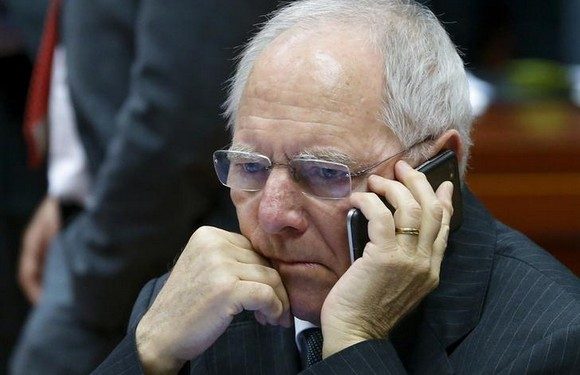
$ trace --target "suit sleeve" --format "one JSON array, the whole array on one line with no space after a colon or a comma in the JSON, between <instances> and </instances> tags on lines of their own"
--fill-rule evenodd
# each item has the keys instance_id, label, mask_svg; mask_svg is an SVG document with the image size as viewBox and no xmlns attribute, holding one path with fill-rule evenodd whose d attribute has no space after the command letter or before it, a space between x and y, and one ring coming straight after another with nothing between
<instances>
[{"instance_id":1,"label":"suit sleeve","mask_svg":"<svg viewBox=\"0 0 580 375\"><path fill-rule=\"evenodd\" d=\"M151 305L168 278L169 273L159 278L152 280L145 285L139 294L132 311L127 334L123 339L98 368L94 370L92 374L101 375L109 374L112 375L120 374L131 375L140 375L144 373L140 360L137 349L135 333L138 323ZM189 374L189 362L180 370L179 375Z\"/></svg>"},{"instance_id":2,"label":"suit sleeve","mask_svg":"<svg viewBox=\"0 0 580 375\"><path fill-rule=\"evenodd\" d=\"M250 30L249 25L236 24L235 11L223 7L223 1L209 2L173 1L169 7L164 0L145 0L139 2L135 26L134 48L135 54L131 70L129 94L116 117L115 133L94 181L94 203L67 228L56 245L64 247L73 281L74 305L83 321L99 329L118 330L124 327L133 300L144 281L166 270L193 230L192 224L208 213L217 185L207 185L214 180L211 160L212 140L217 124L222 83L218 80L224 65L230 66L232 50L225 47L234 43L230 38L241 33L236 27Z\"/></svg>"},{"instance_id":3,"label":"suit sleeve","mask_svg":"<svg viewBox=\"0 0 580 375\"><path fill-rule=\"evenodd\" d=\"M392 344L387 340L369 340L357 344L347 348L327 358L303 371L302 374L312 375L316 375L379 374L407 374Z\"/></svg>"},{"instance_id":4,"label":"suit sleeve","mask_svg":"<svg viewBox=\"0 0 580 375\"><path fill-rule=\"evenodd\" d=\"M135 331L138 323L154 299L158 279L154 279L147 283L141 291L133 307L129 324L129 329L126 336L123 339L98 368L94 370L92 374L97 374L101 375L108 374L142 374L143 372L137 351L135 339Z\"/></svg>"}]
</instances>

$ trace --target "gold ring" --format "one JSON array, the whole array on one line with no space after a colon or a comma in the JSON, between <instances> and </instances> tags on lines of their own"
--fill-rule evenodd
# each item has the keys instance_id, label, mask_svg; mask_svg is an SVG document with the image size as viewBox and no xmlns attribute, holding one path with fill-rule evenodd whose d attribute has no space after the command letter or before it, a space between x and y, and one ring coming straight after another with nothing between
<instances>
[{"instance_id":1,"label":"gold ring","mask_svg":"<svg viewBox=\"0 0 580 375\"><path fill-rule=\"evenodd\" d=\"M406 228L395 228L395 233L398 234L418 235L419 235L419 229L417 228L410 228L404 227Z\"/></svg>"}]
</instances>

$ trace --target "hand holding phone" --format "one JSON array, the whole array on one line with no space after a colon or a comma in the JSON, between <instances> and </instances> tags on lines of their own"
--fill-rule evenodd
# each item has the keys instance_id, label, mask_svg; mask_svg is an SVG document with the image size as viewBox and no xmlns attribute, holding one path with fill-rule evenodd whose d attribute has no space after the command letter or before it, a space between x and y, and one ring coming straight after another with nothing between
<instances>
[{"instance_id":1,"label":"hand holding phone","mask_svg":"<svg viewBox=\"0 0 580 375\"><path fill-rule=\"evenodd\" d=\"M453 231L460 227L462 219L462 201L457 158L454 152L450 150L445 150L427 161L418 167L417 170L425 174L434 191L445 181L451 181L454 186L452 201L454 211L450 223L450 230ZM351 261L352 262L362 256L365 246L369 242L368 233L368 221L359 209L354 208L349 211L347 218L347 229ZM385 205L394 213L394 207L382 199Z\"/></svg>"}]
</instances>

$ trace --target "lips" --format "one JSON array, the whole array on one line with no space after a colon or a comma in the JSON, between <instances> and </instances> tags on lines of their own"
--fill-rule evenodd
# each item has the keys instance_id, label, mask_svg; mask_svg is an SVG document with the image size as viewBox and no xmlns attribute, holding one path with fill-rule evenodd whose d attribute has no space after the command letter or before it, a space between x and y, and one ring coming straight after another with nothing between
<instances>
[{"instance_id":1,"label":"lips","mask_svg":"<svg viewBox=\"0 0 580 375\"><path fill-rule=\"evenodd\" d=\"M326 267L320 263L316 262L306 261L288 261L272 260L272 265L280 274L284 275L288 275L292 274L297 275L302 275L302 277L311 277L322 272L326 272Z\"/></svg>"},{"instance_id":2,"label":"lips","mask_svg":"<svg viewBox=\"0 0 580 375\"><path fill-rule=\"evenodd\" d=\"M302 254L306 252L295 247L276 245L269 243L268 246L261 247L261 246L254 245L255 250L264 257L268 259L275 268L279 265L283 266L302 265L323 265L320 261L309 258L312 254Z\"/></svg>"},{"instance_id":3,"label":"lips","mask_svg":"<svg viewBox=\"0 0 580 375\"><path fill-rule=\"evenodd\" d=\"M300 261L272 261L273 264L284 267L299 267L297 266L306 267L311 267L322 266L322 264L316 262Z\"/></svg>"}]
</instances>

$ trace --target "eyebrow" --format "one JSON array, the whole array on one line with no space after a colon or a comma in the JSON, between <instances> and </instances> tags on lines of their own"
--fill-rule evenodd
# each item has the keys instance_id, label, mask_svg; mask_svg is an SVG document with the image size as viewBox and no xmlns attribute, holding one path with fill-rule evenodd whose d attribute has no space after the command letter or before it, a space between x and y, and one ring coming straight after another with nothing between
<instances>
[{"instance_id":1,"label":"eyebrow","mask_svg":"<svg viewBox=\"0 0 580 375\"><path fill-rule=\"evenodd\" d=\"M348 155L340 151L332 149L320 148L313 148L311 149L306 149L296 156L296 158L303 159L317 159L344 164L348 166L353 166L357 163Z\"/></svg>"},{"instance_id":2,"label":"eyebrow","mask_svg":"<svg viewBox=\"0 0 580 375\"><path fill-rule=\"evenodd\" d=\"M229 148L230 151L246 152L251 153L255 153L256 151L254 147L244 144L239 144L235 143L237 144L232 144Z\"/></svg>"},{"instance_id":3,"label":"eyebrow","mask_svg":"<svg viewBox=\"0 0 580 375\"><path fill-rule=\"evenodd\" d=\"M359 165L352 157L338 150L318 147L307 149L292 157L292 159L316 159L344 164L350 167L355 167ZM253 153L257 153L255 148L246 144L235 143L230 146L228 150L232 151Z\"/></svg>"}]
</instances>

